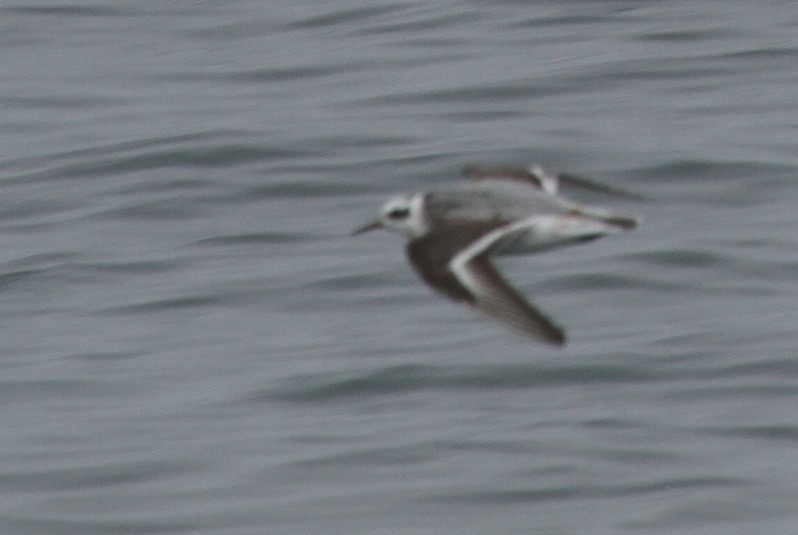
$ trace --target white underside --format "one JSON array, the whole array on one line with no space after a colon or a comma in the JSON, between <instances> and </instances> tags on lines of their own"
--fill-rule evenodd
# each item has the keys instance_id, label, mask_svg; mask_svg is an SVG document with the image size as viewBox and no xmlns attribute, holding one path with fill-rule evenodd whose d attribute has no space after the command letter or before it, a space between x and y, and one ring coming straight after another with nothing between
<instances>
[{"instance_id":1,"label":"white underside","mask_svg":"<svg viewBox=\"0 0 798 535\"><path fill-rule=\"evenodd\" d=\"M602 222L576 216L533 216L509 225L496 229L488 233L458 254L450 262L451 270L464 286L477 296L484 293L478 281L468 268L468 263L475 257L481 254L495 245L494 254L499 255L528 254L548 249L565 246L592 237L618 232L616 228Z\"/></svg>"},{"instance_id":2,"label":"white underside","mask_svg":"<svg viewBox=\"0 0 798 535\"><path fill-rule=\"evenodd\" d=\"M478 243L491 236L490 240L482 248L496 244L494 254L500 255L529 254L549 249L568 245L592 237L618 232L618 229L601 221L593 220L581 217L565 216L533 216L488 234L472 246L476 252Z\"/></svg>"}]
</instances>

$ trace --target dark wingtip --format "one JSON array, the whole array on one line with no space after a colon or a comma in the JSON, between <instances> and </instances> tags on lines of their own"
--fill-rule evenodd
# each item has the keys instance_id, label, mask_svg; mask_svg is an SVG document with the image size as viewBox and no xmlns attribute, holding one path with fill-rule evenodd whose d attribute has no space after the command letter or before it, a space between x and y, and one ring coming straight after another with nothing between
<instances>
[{"instance_id":1,"label":"dark wingtip","mask_svg":"<svg viewBox=\"0 0 798 535\"><path fill-rule=\"evenodd\" d=\"M567 338L564 330L558 327L555 331L552 332L548 340L551 344L561 348L565 346L567 342Z\"/></svg>"},{"instance_id":2,"label":"dark wingtip","mask_svg":"<svg viewBox=\"0 0 798 535\"><path fill-rule=\"evenodd\" d=\"M542 315L541 319L545 322L534 330L524 330L525 334L540 342L541 341L560 348L565 346L567 342L567 336L565 330L558 325L553 323L548 317Z\"/></svg>"},{"instance_id":3,"label":"dark wingtip","mask_svg":"<svg viewBox=\"0 0 798 535\"><path fill-rule=\"evenodd\" d=\"M561 173L559 177L562 182L575 187L581 188L585 190L597 192L609 195L632 200L643 201L648 200L645 196L637 192L603 184L593 181L578 175L567 173Z\"/></svg>"},{"instance_id":4,"label":"dark wingtip","mask_svg":"<svg viewBox=\"0 0 798 535\"><path fill-rule=\"evenodd\" d=\"M603 220L606 222L613 225L623 230L631 230L637 228L638 222L636 219L627 217L609 217Z\"/></svg>"}]
</instances>

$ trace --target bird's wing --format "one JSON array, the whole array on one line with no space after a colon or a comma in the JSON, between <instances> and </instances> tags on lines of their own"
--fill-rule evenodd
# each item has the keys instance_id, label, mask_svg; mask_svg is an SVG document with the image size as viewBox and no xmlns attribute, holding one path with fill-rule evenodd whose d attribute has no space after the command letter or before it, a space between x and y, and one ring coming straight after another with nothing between
<instances>
[{"instance_id":1,"label":"bird's wing","mask_svg":"<svg viewBox=\"0 0 798 535\"><path fill-rule=\"evenodd\" d=\"M412 265L425 281L437 290L451 298L469 305L489 316L532 337L557 345L565 344L565 335L562 329L531 305L513 288L503 278L490 260L490 252L498 240L507 236L511 225L496 223L480 223L465 222L444 226L408 243L407 253Z\"/></svg>"},{"instance_id":2,"label":"bird's wing","mask_svg":"<svg viewBox=\"0 0 798 535\"><path fill-rule=\"evenodd\" d=\"M521 167L468 165L464 170L465 175L476 180L514 180L524 182L551 195L556 195L561 185L601 193L607 195L635 200L645 200L645 197L637 193L599 183L574 174L562 173L555 174L538 165L534 165L527 169Z\"/></svg>"},{"instance_id":3,"label":"bird's wing","mask_svg":"<svg viewBox=\"0 0 798 535\"><path fill-rule=\"evenodd\" d=\"M550 195L556 195L559 183L559 176L546 172L541 166L534 166L528 169L506 166L501 166L495 167L491 166L469 165L464 168L464 174L469 177L476 180L514 180L526 183Z\"/></svg>"}]
</instances>

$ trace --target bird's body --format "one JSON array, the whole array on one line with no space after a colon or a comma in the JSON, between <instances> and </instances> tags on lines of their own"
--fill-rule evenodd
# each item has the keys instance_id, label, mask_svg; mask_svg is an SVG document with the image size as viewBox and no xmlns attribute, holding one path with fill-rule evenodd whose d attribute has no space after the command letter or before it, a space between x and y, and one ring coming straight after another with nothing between
<instances>
[{"instance_id":1,"label":"bird's body","mask_svg":"<svg viewBox=\"0 0 798 535\"><path fill-rule=\"evenodd\" d=\"M585 207L557 195L557 179L536 167L528 172L499 167L494 172L475 176L476 181L452 188L393 198L384 205L381 218L354 233L359 233L378 228L385 228L408 236L407 255L412 265L425 281L446 296L469 305L529 335L560 345L565 341L564 331L535 309L504 281L490 260L490 256L508 254L528 254L594 239L609 234L634 228L636 221L632 218L617 216L603 209Z\"/></svg>"},{"instance_id":2,"label":"bird's body","mask_svg":"<svg viewBox=\"0 0 798 535\"><path fill-rule=\"evenodd\" d=\"M491 252L496 255L517 254L530 254L584 240L598 234L611 233L621 229L623 224L634 226L634 221L630 219L623 223L606 211L587 208L518 181L494 179L488 182L484 181L470 183L454 189L435 191L423 194L423 201L421 205L428 231L463 222L483 223L501 228L504 233Z\"/></svg>"}]
</instances>

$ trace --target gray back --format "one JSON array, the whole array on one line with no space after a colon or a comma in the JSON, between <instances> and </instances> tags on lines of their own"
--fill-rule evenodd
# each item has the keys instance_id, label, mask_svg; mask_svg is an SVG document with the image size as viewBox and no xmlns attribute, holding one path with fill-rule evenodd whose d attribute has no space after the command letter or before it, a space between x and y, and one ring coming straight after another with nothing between
<instances>
[{"instance_id":1,"label":"gray back","mask_svg":"<svg viewBox=\"0 0 798 535\"><path fill-rule=\"evenodd\" d=\"M429 192L425 197L425 212L428 223L432 228L461 219L475 221L509 221L523 218L537 214L543 215L547 214L558 215L564 214L574 209L575 205L562 198L552 196L525 184L515 181L493 180L484 182L467 183L457 188Z\"/></svg>"}]
</instances>

